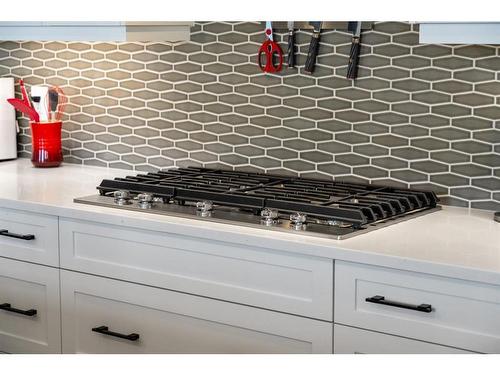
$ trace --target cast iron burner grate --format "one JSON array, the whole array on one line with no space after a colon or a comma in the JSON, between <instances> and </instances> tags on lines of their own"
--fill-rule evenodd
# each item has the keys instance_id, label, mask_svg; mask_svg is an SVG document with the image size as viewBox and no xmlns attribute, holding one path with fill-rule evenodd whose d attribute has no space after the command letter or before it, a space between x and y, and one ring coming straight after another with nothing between
<instances>
[{"instance_id":1,"label":"cast iron burner grate","mask_svg":"<svg viewBox=\"0 0 500 375\"><path fill-rule=\"evenodd\" d=\"M423 210L436 207L438 199L433 192L382 186L371 184L361 184L305 178L277 176L273 175L190 167L186 168L173 169L110 180L105 178L97 188L101 195L112 195L115 191L124 190L132 194L149 193L166 201L181 204L194 204L200 201L211 201L212 204L250 210L258 214L265 208L277 210L281 213L294 213L299 212L315 219L348 223L354 227L358 227L394 217L398 217L415 210Z\"/></svg>"}]
</instances>

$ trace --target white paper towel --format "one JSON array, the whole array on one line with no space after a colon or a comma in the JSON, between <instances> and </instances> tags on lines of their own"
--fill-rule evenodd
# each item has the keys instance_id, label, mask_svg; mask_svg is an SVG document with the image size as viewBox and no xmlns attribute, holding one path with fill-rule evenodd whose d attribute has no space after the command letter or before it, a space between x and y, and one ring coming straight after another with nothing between
<instances>
[{"instance_id":1,"label":"white paper towel","mask_svg":"<svg viewBox=\"0 0 500 375\"><path fill-rule=\"evenodd\" d=\"M7 99L15 97L14 84L14 78L0 78L0 160L11 159L17 158L16 119L15 109L7 102Z\"/></svg>"}]
</instances>

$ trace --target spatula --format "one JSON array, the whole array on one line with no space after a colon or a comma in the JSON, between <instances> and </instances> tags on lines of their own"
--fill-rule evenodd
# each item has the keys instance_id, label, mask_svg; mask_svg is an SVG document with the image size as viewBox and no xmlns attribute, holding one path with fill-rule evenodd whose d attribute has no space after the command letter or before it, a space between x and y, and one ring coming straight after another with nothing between
<instances>
[{"instance_id":1,"label":"spatula","mask_svg":"<svg viewBox=\"0 0 500 375\"><path fill-rule=\"evenodd\" d=\"M38 122L39 122L39 114L33 108L26 104L23 100L15 98L7 99L7 101L17 110L23 113L29 117L31 121Z\"/></svg>"},{"instance_id":2,"label":"spatula","mask_svg":"<svg viewBox=\"0 0 500 375\"><path fill-rule=\"evenodd\" d=\"M30 100L25 87L24 82L21 78L19 81L19 83L22 95L23 102L30 107L32 107Z\"/></svg>"}]
</instances>

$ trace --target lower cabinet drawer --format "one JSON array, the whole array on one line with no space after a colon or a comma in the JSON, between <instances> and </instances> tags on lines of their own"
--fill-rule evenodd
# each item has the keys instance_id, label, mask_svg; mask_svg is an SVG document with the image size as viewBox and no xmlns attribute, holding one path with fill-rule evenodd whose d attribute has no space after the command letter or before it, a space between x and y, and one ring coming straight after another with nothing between
<instances>
[{"instance_id":1,"label":"lower cabinet drawer","mask_svg":"<svg viewBox=\"0 0 500 375\"><path fill-rule=\"evenodd\" d=\"M9 258L58 267L59 263L58 220L56 216L45 215L36 213L0 208L0 256Z\"/></svg>"},{"instance_id":2,"label":"lower cabinet drawer","mask_svg":"<svg viewBox=\"0 0 500 375\"><path fill-rule=\"evenodd\" d=\"M334 353L337 354L461 354L474 353L468 351L406 338L350 327L334 324Z\"/></svg>"},{"instance_id":3,"label":"lower cabinet drawer","mask_svg":"<svg viewBox=\"0 0 500 375\"><path fill-rule=\"evenodd\" d=\"M280 252L269 249L228 242L222 238L214 240L172 233L149 231L100 223L60 218L61 267L69 270L92 274L222 300L333 322L332 300L333 296L333 261L329 259Z\"/></svg>"},{"instance_id":4,"label":"lower cabinet drawer","mask_svg":"<svg viewBox=\"0 0 500 375\"><path fill-rule=\"evenodd\" d=\"M366 329L469 350L476 352L493 353L500 353L500 286L478 283L456 279L440 277L419 273L354 263L340 261L335 263L335 323Z\"/></svg>"},{"instance_id":5,"label":"lower cabinet drawer","mask_svg":"<svg viewBox=\"0 0 500 375\"><path fill-rule=\"evenodd\" d=\"M0 258L0 352L17 353L61 353L59 279L59 270L43 266L23 262Z\"/></svg>"},{"instance_id":6,"label":"lower cabinet drawer","mask_svg":"<svg viewBox=\"0 0 500 375\"><path fill-rule=\"evenodd\" d=\"M63 353L332 353L332 327L331 323L274 312L146 286L68 271L61 271Z\"/></svg>"}]
</instances>

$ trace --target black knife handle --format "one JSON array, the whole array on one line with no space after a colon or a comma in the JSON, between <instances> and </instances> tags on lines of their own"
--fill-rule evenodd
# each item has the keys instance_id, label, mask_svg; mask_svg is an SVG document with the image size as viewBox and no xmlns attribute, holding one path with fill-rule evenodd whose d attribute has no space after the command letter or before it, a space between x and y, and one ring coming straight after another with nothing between
<instances>
[{"instance_id":1,"label":"black knife handle","mask_svg":"<svg viewBox=\"0 0 500 375\"><path fill-rule=\"evenodd\" d=\"M288 35L288 41L287 60L287 64L289 68L295 67L296 62L295 55L295 34L294 30L289 30Z\"/></svg>"},{"instance_id":2,"label":"black knife handle","mask_svg":"<svg viewBox=\"0 0 500 375\"><path fill-rule=\"evenodd\" d=\"M308 74L312 74L314 70L316 62L316 58L318 53L320 40L320 32L315 31L312 36L311 39L304 69L304 72Z\"/></svg>"},{"instance_id":3,"label":"black knife handle","mask_svg":"<svg viewBox=\"0 0 500 375\"><path fill-rule=\"evenodd\" d=\"M357 77L359 60L360 50L360 38L353 38L352 41L349 60L348 64L347 73L347 79L356 79Z\"/></svg>"}]
</instances>

